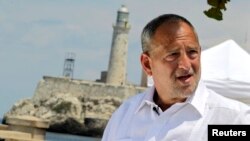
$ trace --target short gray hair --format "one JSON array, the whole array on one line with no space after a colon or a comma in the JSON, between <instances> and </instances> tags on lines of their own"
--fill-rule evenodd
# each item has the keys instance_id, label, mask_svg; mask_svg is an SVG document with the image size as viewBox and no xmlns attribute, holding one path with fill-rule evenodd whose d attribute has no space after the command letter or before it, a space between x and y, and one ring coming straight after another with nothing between
<instances>
[{"instance_id":1,"label":"short gray hair","mask_svg":"<svg viewBox=\"0 0 250 141\"><path fill-rule=\"evenodd\" d=\"M194 31L195 33L195 30L192 24L185 18L181 16L174 14L163 14L150 21L143 29L141 36L141 40L142 50L144 53L148 52L150 49L150 43L151 39L158 27L164 23L181 22L183 22L189 25Z\"/></svg>"}]
</instances>

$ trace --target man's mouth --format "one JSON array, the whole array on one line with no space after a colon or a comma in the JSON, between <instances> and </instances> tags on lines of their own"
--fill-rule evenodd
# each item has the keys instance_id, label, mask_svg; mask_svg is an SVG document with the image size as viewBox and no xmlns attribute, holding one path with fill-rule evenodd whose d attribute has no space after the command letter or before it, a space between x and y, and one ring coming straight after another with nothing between
<instances>
[{"instance_id":1,"label":"man's mouth","mask_svg":"<svg viewBox=\"0 0 250 141\"><path fill-rule=\"evenodd\" d=\"M178 76L177 79L178 80L184 83L188 83L189 82L191 77L192 77L192 74L187 74L189 75Z\"/></svg>"}]
</instances>

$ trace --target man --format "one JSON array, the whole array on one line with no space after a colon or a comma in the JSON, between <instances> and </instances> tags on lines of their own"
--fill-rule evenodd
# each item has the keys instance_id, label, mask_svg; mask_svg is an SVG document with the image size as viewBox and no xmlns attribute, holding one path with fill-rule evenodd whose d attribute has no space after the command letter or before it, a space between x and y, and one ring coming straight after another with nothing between
<instances>
[{"instance_id":1,"label":"man","mask_svg":"<svg viewBox=\"0 0 250 141\"><path fill-rule=\"evenodd\" d=\"M149 22L144 28L142 34L142 45L141 64L147 75L152 76L155 85L146 91L131 98L122 104L116 112L112 116L105 130L102 141L190 141L200 141L207 140L207 132L209 124L243 124L250 123L249 112L249 107L242 103L221 96L206 88L200 79L201 73L200 59L201 49L197 35L193 26L188 20L180 16L172 14L166 14L158 17Z\"/></svg>"}]
</instances>

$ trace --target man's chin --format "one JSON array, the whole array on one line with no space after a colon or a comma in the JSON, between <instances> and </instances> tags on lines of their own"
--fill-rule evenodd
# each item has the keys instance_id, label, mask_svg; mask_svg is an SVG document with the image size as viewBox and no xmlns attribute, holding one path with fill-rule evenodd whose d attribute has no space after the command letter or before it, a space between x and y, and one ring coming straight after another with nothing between
<instances>
[{"instance_id":1,"label":"man's chin","mask_svg":"<svg viewBox=\"0 0 250 141\"><path fill-rule=\"evenodd\" d=\"M180 93L183 93L183 95L189 96L193 94L196 88L196 85L194 84L191 85L191 84L187 85L181 85L179 88L180 91L183 91Z\"/></svg>"}]
</instances>

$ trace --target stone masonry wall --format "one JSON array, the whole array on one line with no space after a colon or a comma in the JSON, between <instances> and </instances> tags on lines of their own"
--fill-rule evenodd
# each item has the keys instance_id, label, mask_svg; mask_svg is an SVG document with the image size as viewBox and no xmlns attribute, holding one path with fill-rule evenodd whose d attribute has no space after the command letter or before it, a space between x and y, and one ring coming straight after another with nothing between
<instances>
[{"instance_id":1,"label":"stone masonry wall","mask_svg":"<svg viewBox=\"0 0 250 141\"><path fill-rule=\"evenodd\" d=\"M33 99L35 100L39 100L46 99L51 96L52 96L57 93L71 93L73 97L74 96L79 97L77 96L98 97L109 97L107 96L122 98L120 99L125 99L142 91L146 88L142 87L137 87L133 85L114 85L98 82L79 80L72 79L66 78L54 77L44 76L42 80L39 82L34 94Z\"/></svg>"},{"instance_id":2,"label":"stone masonry wall","mask_svg":"<svg viewBox=\"0 0 250 141\"><path fill-rule=\"evenodd\" d=\"M104 129L106 125L108 120L112 114L119 106L122 102L131 96L141 92L146 89L143 87L137 87L133 85L113 85L104 83L71 79L67 78L63 78L55 77L44 76L42 80L38 84L33 97L29 99L22 100L14 104L10 111L5 116L22 115L29 115L48 120L50 123L49 131L68 133L92 136L101 136Z\"/></svg>"}]
</instances>

